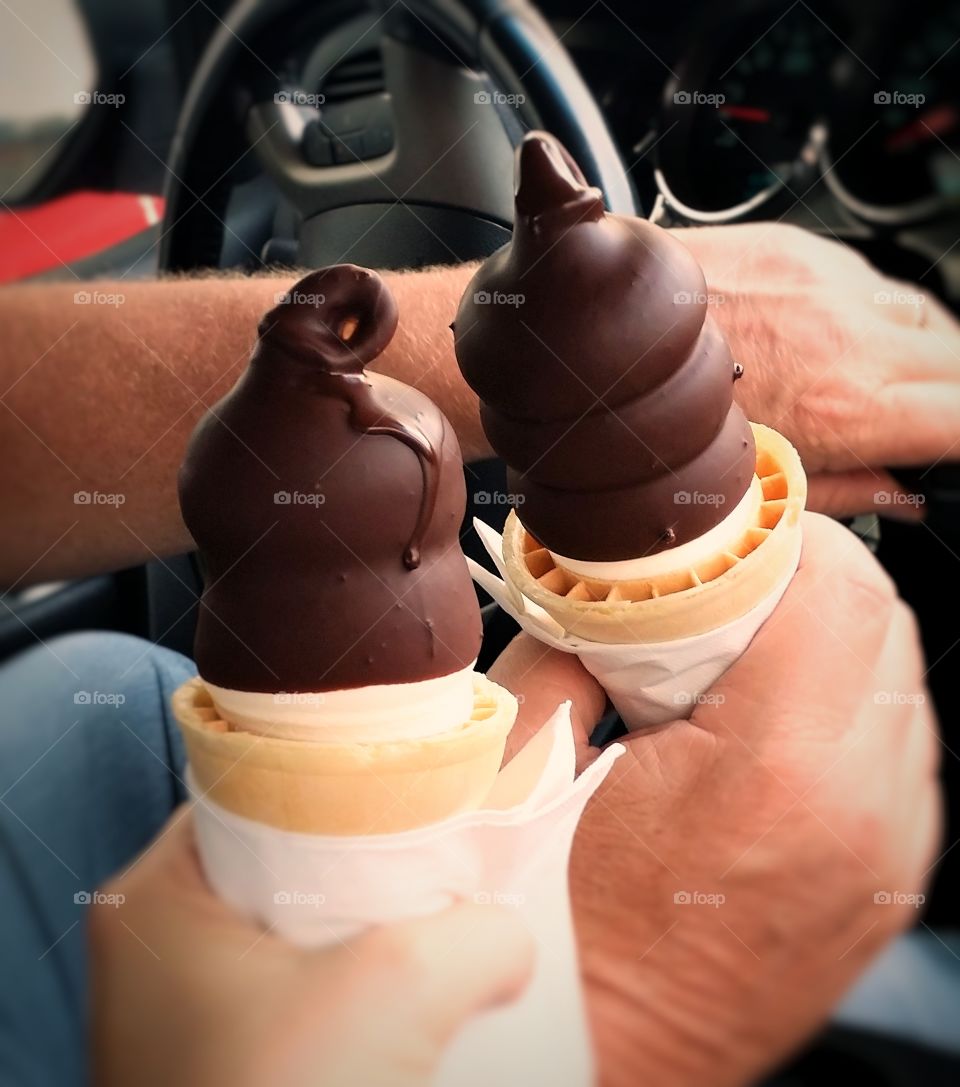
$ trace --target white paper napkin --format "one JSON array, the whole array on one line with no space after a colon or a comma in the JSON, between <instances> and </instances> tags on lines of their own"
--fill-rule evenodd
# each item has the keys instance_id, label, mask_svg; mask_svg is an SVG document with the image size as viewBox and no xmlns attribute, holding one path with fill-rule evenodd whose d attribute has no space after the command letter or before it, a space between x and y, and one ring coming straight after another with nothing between
<instances>
[{"instance_id":1,"label":"white paper napkin","mask_svg":"<svg viewBox=\"0 0 960 1087\"><path fill-rule=\"evenodd\" d=\"M690 714L708 690L742 653L777 605L796 571L801 551L799 535L795 555L782 579L768 597L748 612L722 627L685 639L638 645L601 644L568 634L559 623L511 582L502 556L502 535L477 519L473 524L500 574L499 578L471 559L467 560L474 580L527 632L553 648L575 654L604 688L629 730L647 729Z\"/></svg>"},{"instance_id":2,"label":"white paper napkin","mask_svg":"<svg viewBox=\"0 0 960 1087\"><path fill-rule=\"evenodd\" d=\"M461 814L433 826L396 834L362 837L324 837L279 830L230 813L200 794L188 769L187 782L194 801L197 843L205 871L214 891L240 912L300 945L317 947L345 940L371 926L434 913L458 901L490 902L517 909L537 942L538 953L533 982L516 1004L482 1014L467 1025L447 1048L435 1087L488 1087L492 1084L553 1084L559 1087L588 1087L593 1081L593 1061L580 984L568 884L569 857L576 826L587 801L625 749L614 744L577 778L569 702L562 704L525 748L501 771L483 810Z\"/></svg>"}]
</instances>

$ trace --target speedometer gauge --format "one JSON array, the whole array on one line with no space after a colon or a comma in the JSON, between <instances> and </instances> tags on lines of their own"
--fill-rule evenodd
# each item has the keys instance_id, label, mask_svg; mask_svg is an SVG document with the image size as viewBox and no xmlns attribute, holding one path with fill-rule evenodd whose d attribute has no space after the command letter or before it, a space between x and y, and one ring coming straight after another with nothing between
<instances>
[{"instance_id":1,"label":"speedometer gauge","mask_svg":"<svg viewBox=\"0 0 960 1087\"><path fill-rule=\"evenodd\" d=\"M704 44L685 64L680 78L667 87L659 152L660 175L669 200L709 214L758 202L790 185L811 169L817 154L817 126L827 111L830 93L829 73L843 47L835 29L805 3L784 9L783 5L764 6L750 21L737 21L738 34L717 45L716 35L708 32L700 36Z\"/></svg>"},{"instance_id":2,"label":"speedometer gauge","mask_svg":"<svg viewBox=\"0 0 960 1087\"><path fill-rule=\"evenodd\" d=\"M846 114L835 120L825 160L826 180L841 199L866 218L907 221L933 215L960 201L960 4L957 0L947 4L937 4L911 13L886 61L879 64L875 80L860 80L848 90ZM849 110L849 102L859 102L860 108Z\"/></svg>"}]
</instances>

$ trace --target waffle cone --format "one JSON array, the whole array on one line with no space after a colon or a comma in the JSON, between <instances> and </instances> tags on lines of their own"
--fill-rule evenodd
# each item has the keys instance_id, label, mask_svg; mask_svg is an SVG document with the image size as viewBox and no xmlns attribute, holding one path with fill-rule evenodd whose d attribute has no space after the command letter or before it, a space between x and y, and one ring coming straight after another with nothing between
<instances>
[{"instance_id":1,"label":"waffle cone","mask_svg":"<svg viewBox=\"0 0 960 1087\"><path fill-rule=\"evenodd\" d=\"M393 833L423 826L482 805L500 769L506 738L518 712L515 697L482 675L474 674L474 713L461 727L420 739L370 744L353 744L281 739L232 729L218 714L203 682L198 676L181 686L172 697L173 710L183 735L195 786L221 808L280 829L322 835L363 835Z\"/></svg>"},{"instance_id":2,"label":"waffle cone","mask_svg":"<svg viewBox=\"0 0 960 1087\"><path fill-rule=\"evenodd\" d=\"M800 516L806 501L806 477L797 451L781 434L760 424L751 424L756 442L756 473L762 485L763 499L752 524L719 551L694 565L635 581L607 581L584 578L559 566L550 553L526 531L514 511L507 518L503 538L503 556L508 579L523 596L541 606L568 633L597 643L637 644L677 640L718 628L748 612L770 594L795 563L800 547Z\"/></svg>"}]
</instances>

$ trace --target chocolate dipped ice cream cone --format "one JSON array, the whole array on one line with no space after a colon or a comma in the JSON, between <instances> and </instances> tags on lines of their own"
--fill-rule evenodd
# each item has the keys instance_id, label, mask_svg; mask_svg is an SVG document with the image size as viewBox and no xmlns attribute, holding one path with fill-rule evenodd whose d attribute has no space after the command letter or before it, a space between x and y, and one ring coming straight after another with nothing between
<instances>
[{"instance_id":1,"label":"chocolate dipped ice cream cone","mask_svg":"<svg viewBox=\"0 0 960 1087\"><path fill-rule=\"evenodd\" d=\"M276 827L325 834L382 833L419 826L480 805L496 777L517 704L510 694L473 672L481 637L479 608L457 537L465 501L460 450L450 424L428 398L396 380L364 369L389 343L398 322L394 300L376 273L345 264L306 276L262 321L250 365L233 390L202 419L191 440L180 475L180 507L200 553L205 579L194 649L200 677L181 688L174 700L196 786L226 809Z\"/></svg>"},{"instance_id":2,"label":"chocolate dipped ice cream cone","mask_svg":"<svg viewBox=\"0 0 960 1087\"><path fill-rule=\"evenodd\" d=\"M462 374L481 399L481 420L490 443L505 462L512 506L502 542L505 568L514 588L547 611L565 632L595 641L629 644L678 639L713 629L749 611L789 577L800 552L799 516L807 497L805 476L795 449L774 430L749 423L733 398L734 384L744 373L707 310L706 280L692 255L673 235L647 221L607 214L599 190L589 187L561 144L545 133L529 133L519 151L514 239L483 263L465 292L454 323L455 346Z\"/></svg>"}]
</instances>

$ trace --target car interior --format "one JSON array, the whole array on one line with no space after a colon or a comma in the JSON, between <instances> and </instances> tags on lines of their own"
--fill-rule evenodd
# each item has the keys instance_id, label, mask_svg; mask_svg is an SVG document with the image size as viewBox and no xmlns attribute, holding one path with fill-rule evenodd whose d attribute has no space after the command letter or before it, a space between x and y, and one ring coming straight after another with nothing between
<instances>
[{"instance_id":1,"label":"car interior","mask_svg":"<svg viewBox=\"0 0 960 1087\"><path fill-rule=\"evenodd\" d=\"M62 279L65 263L79 278L147 278L215 269L249 275L271 267L313 268L344 261L390 270L480 260L510 239L514 149L531 127L558 135L612 209L674 227L780 221L837 240L863 253L881 272L960 307L960 0L678 0L668 6L641 0L548 0L504 4L496 0L409 0L368 4L355 0L73 0L60 54L89 84L67 119L0 115L0 182L6 205L36 223L74 193L125 195L149 210L121 230L107 226L74 258L37 261L8 271L5 278ZM960 770L957 692L960 640L954 561L960 557L960 467L946 460L893 473L925 498L926 522L909 525L871 516L853 522L918 615L943 737L949 841L960 832ZM200 580L193 555L111 574L6 593L0 619L0 661L38 639L77 629L121 629L190 654ZM836 1080L888 1085L958 1083L960 1059L895 1038L833 1026L769 1082L788 1086ZM934 930L960 923L960 849L941 864L921 922ZM508 509L482 504L471 500L463 526L464 549L481 563L489 561L471 526L475 515L500 528ZM482 667L493 660L517 628L487 600ZM467 466L468 497L504 489L502 464L492 460ZM621 726L608 717L593 742L614 738ZM43 47L25 37L24 70ZM117 109L91 108L96 96L115 96ZM117 202L102 222L124 212Z\"/></svg>"}]
</instances>

